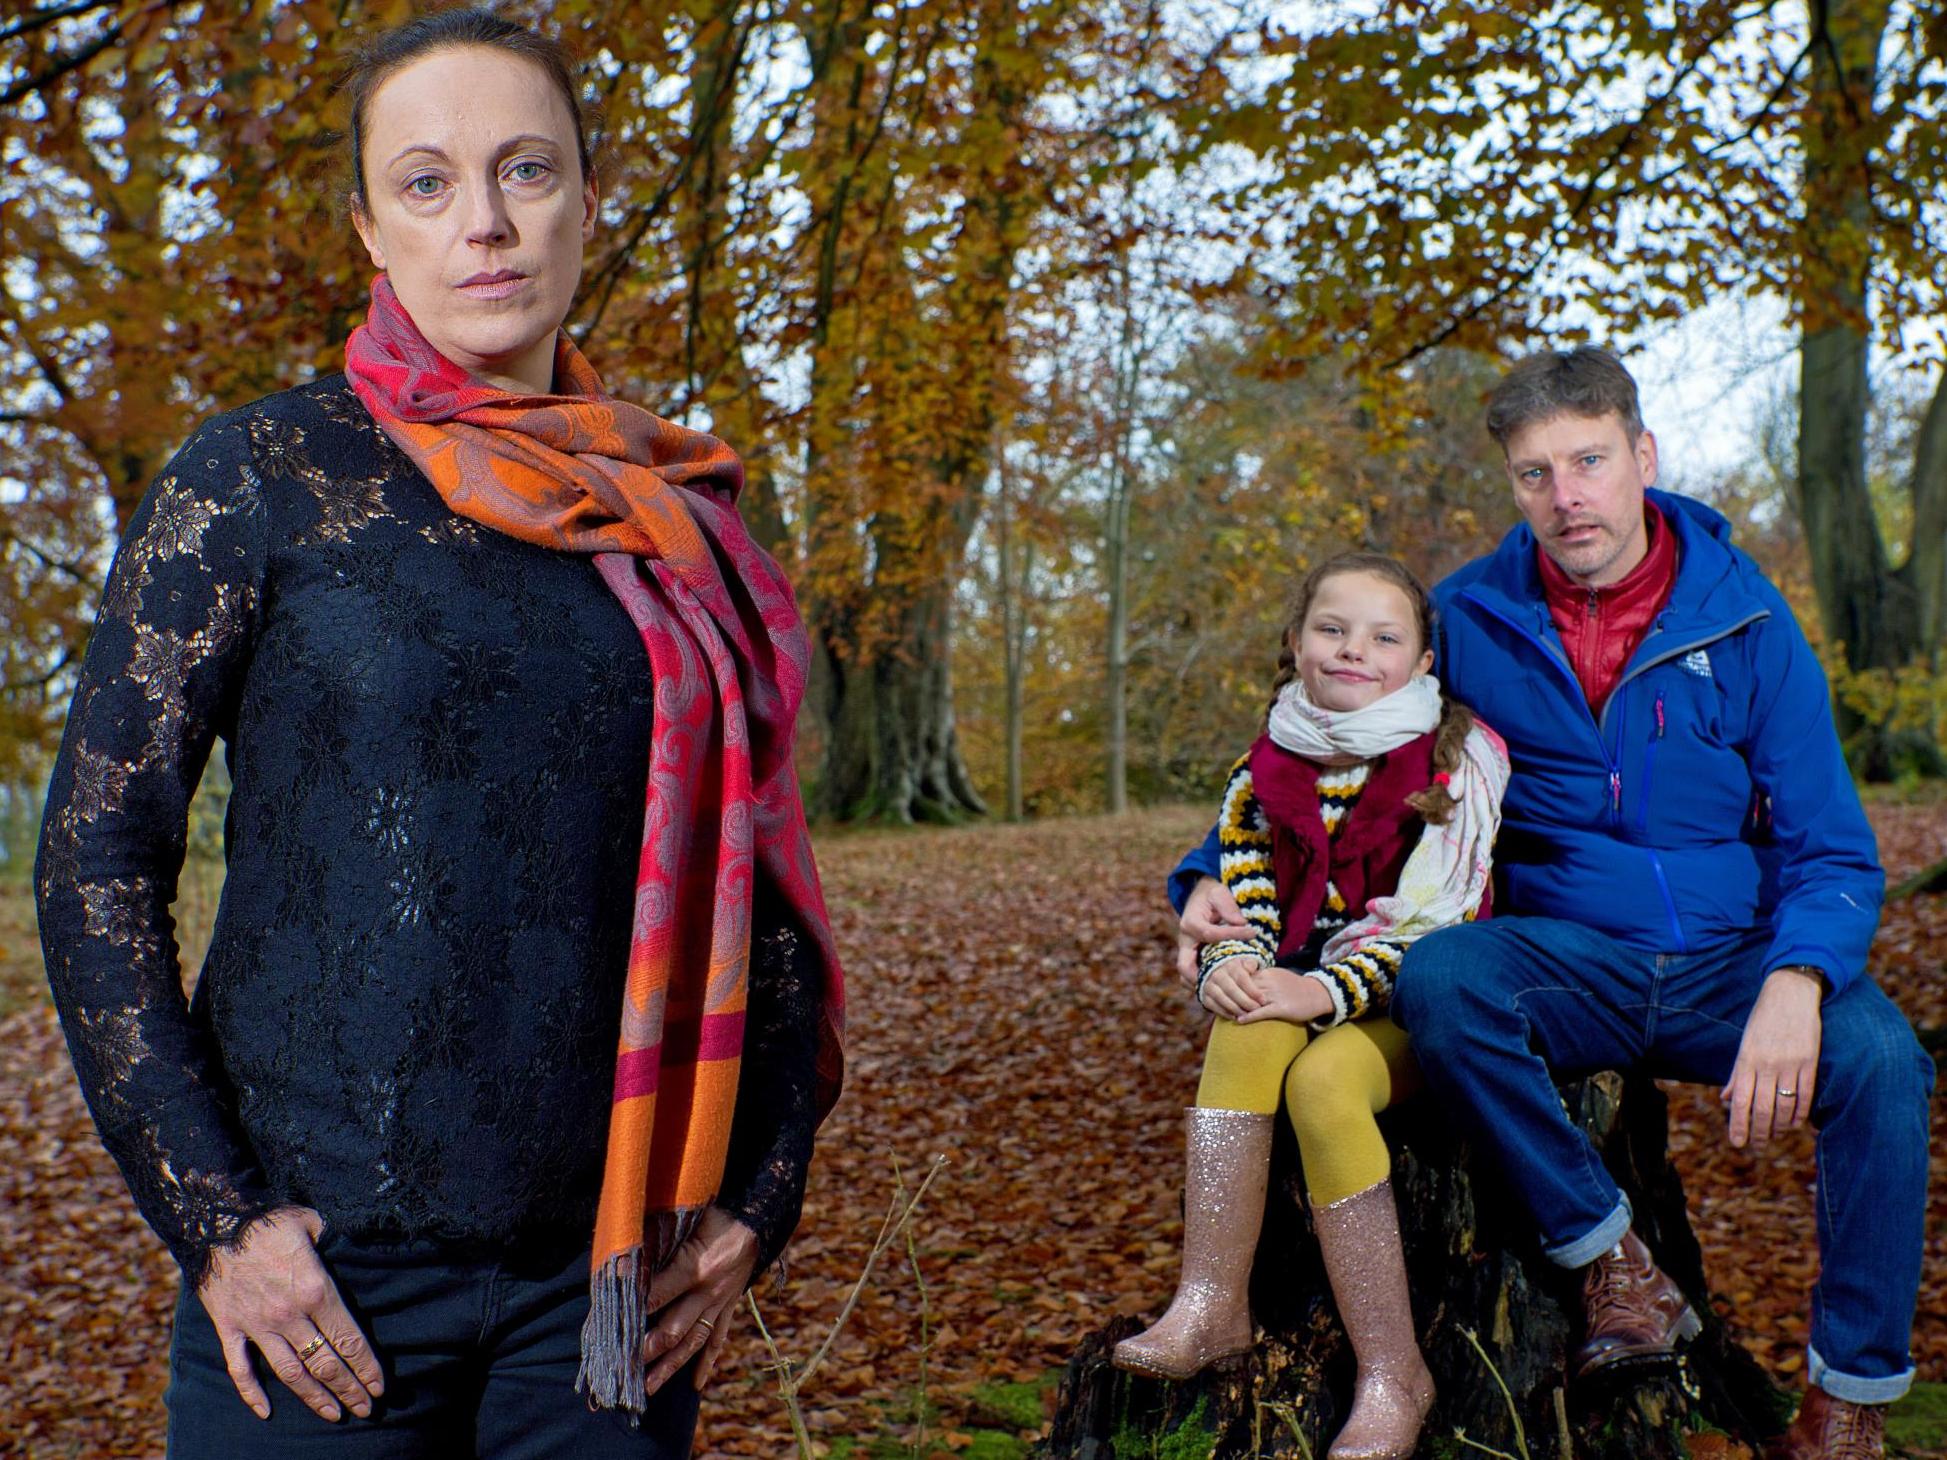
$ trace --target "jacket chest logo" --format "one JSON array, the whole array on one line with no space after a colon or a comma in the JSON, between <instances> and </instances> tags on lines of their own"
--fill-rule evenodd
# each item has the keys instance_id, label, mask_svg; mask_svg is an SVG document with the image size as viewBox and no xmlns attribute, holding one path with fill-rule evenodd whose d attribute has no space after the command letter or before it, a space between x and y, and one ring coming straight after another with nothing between
<instances>
[{"instance_id":1,"label":"jacket chest logo","mask_svg":"<svg viewBox=\"0 0 1947 1460\"><path fill-rule=\"evenodd\" d=\"M1699 648L1684 656L1679 662L1683 669L1704 679L1713 678L1711 662L1706 651Z\"/></svg>"}]
</instances>

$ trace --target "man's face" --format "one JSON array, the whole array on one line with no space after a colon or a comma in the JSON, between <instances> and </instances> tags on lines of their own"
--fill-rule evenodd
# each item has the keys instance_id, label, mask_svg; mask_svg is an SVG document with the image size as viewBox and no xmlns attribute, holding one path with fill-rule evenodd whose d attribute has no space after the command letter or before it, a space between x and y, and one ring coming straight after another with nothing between
<instances>
[{"instance_id":1,"label":"man's face","mask_svg":"<svg viewBox=\"0 0 1947 1460\"><path fill-rule=\"evenodd\" d=\"M1644 489L1657 479L1657 457L1654 437L1645 429L1632 444L1620 416L1612 412L1597 417L1559 414L1514 433L1506 443L1507 469L1518 505L1544 552L1575 581L1591 589L1617 582L1644 559L1648 545L1644 519Z\"/></svg>"}]
</instances>

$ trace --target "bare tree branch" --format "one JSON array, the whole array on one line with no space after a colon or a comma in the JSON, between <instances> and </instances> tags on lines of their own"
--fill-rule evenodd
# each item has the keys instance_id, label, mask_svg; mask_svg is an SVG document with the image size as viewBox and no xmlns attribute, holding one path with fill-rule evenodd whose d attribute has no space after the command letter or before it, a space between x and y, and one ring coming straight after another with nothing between
<instances>
[{"instance_id":1,"label":"bare tree branch","mask_svg":"<svg viewBox=\"0 0 1947 1460\"><path fill-rule=\"evenodd\" d=\"M703 149L691 146L648 203L639 209L627 233L584 284L583 298L600 293L592 311L578 328L578 343L591 338L605 314L635 252L652 227L688 179ZM705 137L715 128L735 94L735 81L752 26L731 24L720 50L729 52L729 58L717 73L718 84L704 102L692 131L693 138ZM706 26L724 18L735 9L734 0L730 0L705 21Z\"/></svg>"},{"instance_id":2,"label":"bare tree branch","mask_svg":"<svg viewBox=\"0 0 1947 1460\"><path fill-rule=\"evenodd\" d=\"M12 544L32 556L46 571L60 574L85 587L98 590L100 583L82 568L77 560L65 560L57 557L40 546L9 528L0 528L0 543Z\"/></svg>"},{"instance_id":3,"label":"bare tree branch","mask_svg":"<svg viewBox=\"0 0 1947 1460\"><path fill-rule=\"evenodd\" d=\"M73 394L57 362L42 349L12 303L11 295L0 289L0 310L7 322L12 324L20 333L24 347L34 362L43 379L57 394L64 405L72 401Z\"/></svg>"},{"instance_id":4,"label":"bare tree branch","mask_svg":"<svg viewBox=\"0 0 1947 1460\"><path fill-rule=\"evenodd\" d=\"M1535 253L1528 267L1509 275L1500 286L1450 316L1438 330L1387 361L1382 368L1392 372L1449 342L1463 328L1528 284L1567 241L1569 226L1582 218L1599 196L1604 203L1615 203L1657 188L1695 162L1693 157L1626 186L1597 195L1601 180L1619 163L1658 111L1673 98L1684 81L1695 73L1716 43L1750 15L1737 15L1726 21L1672 77L1669 86L1645 105L1591 175L1561 221L1551 228L1548 242ZM1770 95L1741 132L1696 149L1696 157L1707 157L1748 141L1773 112L1817 44L1816 36L1798 52ZM1773 7L1768 2L1753 13L1761 14Z\"/></svg>"},{"instance_id":5,"label":"bare tree branch","mask_svg":"<svg viewBox=\"0 0 1947 1460\"><path fill-rule=\"evenodd\" d=\"M37 76L25 77L0 96L0 108L15 105L27 96L43 90L64 76L84 66L119 41L124 31L121 23L117 22L95 40L56 62L46 71Z\"/></svg>"},{"instance_id":6,"label":"bare tree branch","mask_svg":"<svg viewBox=\"0 0 1947 1460\"><path fill-rule=\"evenodd\" d=\"M0 682L0 694L12 694L31 689L44 689L73 663L73 649L63 649L56 661L44 674L13 681Z\"/></svg>"},{"instance_id":7,"label":"bare tree branch","mask_svg":"<svg viewBox=\"0 0 1947 1460\"><path fill-rule=\"evenodd\" d=\"M31 13L0 31L0 42L11 40L44 28L61 20L113 7L119 0L73 0L73 3Z\"/></svg>"}]
</instances>

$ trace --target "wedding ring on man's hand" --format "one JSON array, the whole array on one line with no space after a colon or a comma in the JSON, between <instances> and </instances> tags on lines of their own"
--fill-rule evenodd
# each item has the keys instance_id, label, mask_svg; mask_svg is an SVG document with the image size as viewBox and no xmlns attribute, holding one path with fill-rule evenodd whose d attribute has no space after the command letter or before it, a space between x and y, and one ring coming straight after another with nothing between
<instances>
[{"instance_id":1,"label":"wedding ring on man's hand","mask_svg":"<svg viewBox=\"0 0 1947 1460\"><path fill-rule=\"evenodd\" d=\"M713 1332L715 1325L711 1320L703 1317L699 1317L695 1321L697 1325L702 1327L708 1332Z\"/></svg>"},{"instance_id":2,"label":"wedding ring on man's hand","mask_svg":"<svg viewBox=\"0 0 1947 1460\"><path fill-rule=\"evenodd\" d=\"M1779 1097L1791 1099L1796 1099L1796 1089L1787 1089L1779 1086L1776 1092Z\"/></svg>"},{"instance_id":3,"label":"wedding ring on man's hand","mask_svg":"<svg viewBox=\"0 0 1947 1460\"><path fill-rule=\"evenodd\" d=\"M307 1362L312 1355L325 1346L326 1340L323 1333L319 1333L297 1353L301 1362Z\"/></svg>"}]
</instances>

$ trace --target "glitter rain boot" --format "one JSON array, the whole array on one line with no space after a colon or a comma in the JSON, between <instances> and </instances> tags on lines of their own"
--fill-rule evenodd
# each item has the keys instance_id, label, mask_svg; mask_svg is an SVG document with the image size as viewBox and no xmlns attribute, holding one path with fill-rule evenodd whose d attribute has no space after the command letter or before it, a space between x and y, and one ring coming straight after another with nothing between
<instances>
[{"instance_id":1,"label":"glitter rain boot","mask_svg":"<svg viewBox=\"0 0 1947 1460\"><path fill-rule=\"evenodd\" d=\"M1402 1460L1411 1455L1434 1397L1434 1384L1417 1344L1392 1186L1389 1178L1341 1200L1313 1207L1314 1223L1332 1292L1358 1363L1351 1413L1327 1453L1331 1460Z\"/></svg>"},{"instance_id":2,"label":"glitter rain boot","mask_svg":"<svg viewBox=\"0 0 1947 1460\"><path fill-rule=\"evenodd\" d=\"M1183 1263L1177 1293L1162 1318L1148 1330L1116 1345L1111 1362L1119 1368L1154 1377L1183 1381L1218 1361L1247 1352L1254 1334L1248 1303L1248 1284L1265 1204L1274 1117L1250 1112L1192 1107L1185 1111L1186 1161Z\"/></svg>"}]
</instances>

